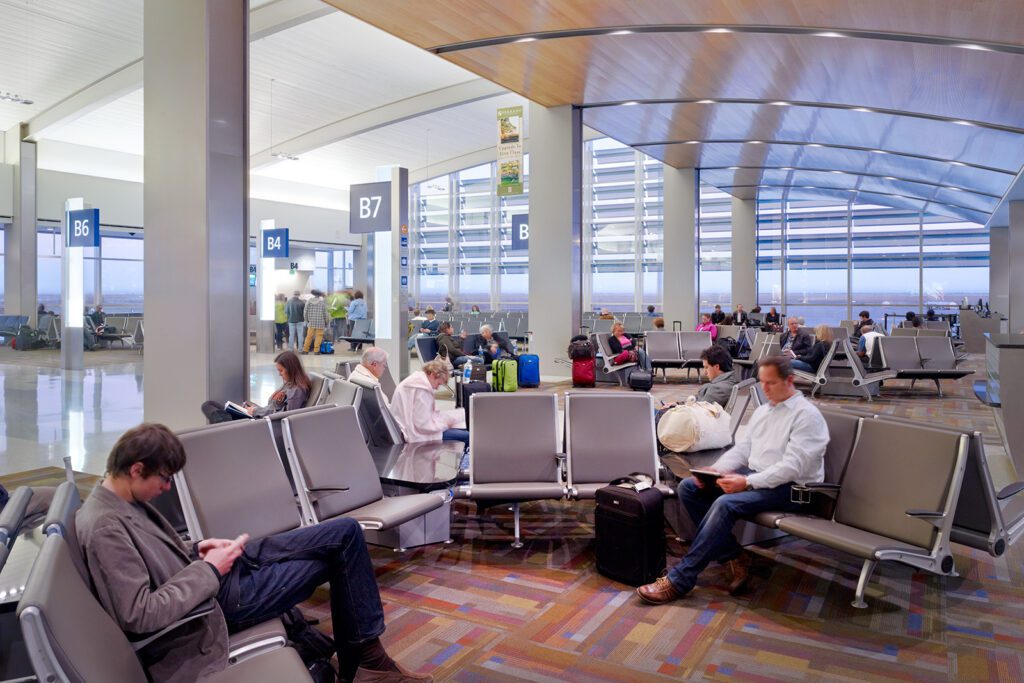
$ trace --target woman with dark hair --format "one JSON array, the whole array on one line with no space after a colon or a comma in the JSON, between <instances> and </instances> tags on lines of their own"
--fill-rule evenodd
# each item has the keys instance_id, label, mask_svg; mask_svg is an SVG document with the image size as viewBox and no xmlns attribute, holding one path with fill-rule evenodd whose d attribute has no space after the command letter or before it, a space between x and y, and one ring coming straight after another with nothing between
<instances>
[{"instance_id":1,"label":"woman with dark hair","mask_svg":"<svg viewBox=\"0 0 1024 683\"><path fill-rule=\"evenodd\" d=\"M269 397L267 405L262 407L247 401L240 406L250 417L259 418L279 412L303 408L312 388L312 382L305 371L297 354L291 351L283 351L274 360L276 369L284 384ZM223 422L246 417L237 410L229 410L214 401L207 401L202 406L202 410L210 423Z\"/></svg>"}]
</instances>

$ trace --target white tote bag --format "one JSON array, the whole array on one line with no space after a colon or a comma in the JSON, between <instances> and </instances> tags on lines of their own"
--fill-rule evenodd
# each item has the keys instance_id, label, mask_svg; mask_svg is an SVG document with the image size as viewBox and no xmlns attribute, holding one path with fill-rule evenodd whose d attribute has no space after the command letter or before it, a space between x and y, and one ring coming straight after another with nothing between
<instances>
[{"instance_id":1,"label":"white tote bag","mask_svg":"<svg viewBox=\"0 0 1024 683\"><path fill-rule=\"evenodd\" d=\"M667 410L658 421L657 434L660 443L669 450L678 453L689 453L729 446L732 442L730 415L718 403L706 402L698 402L691 396L686 403L679 404Z\"/></svg>"}]
</instances>

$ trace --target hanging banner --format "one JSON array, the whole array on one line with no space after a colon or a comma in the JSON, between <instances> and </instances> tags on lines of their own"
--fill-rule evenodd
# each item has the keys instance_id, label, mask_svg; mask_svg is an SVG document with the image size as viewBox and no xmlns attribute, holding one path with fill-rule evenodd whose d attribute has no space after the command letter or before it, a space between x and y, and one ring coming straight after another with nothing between
<instances>
[{"instance_id":1,"label":"hanging banner","mask_svg":"<svg viewBox=\"0 0 1024 683\"><path fill-rule=\"evenodd\" d=\"M498 196L518 195L523 193L523 106L518 106L497 109L498 133L497 160L499 181L497 191Z\"/></svg>"}]
</instances>

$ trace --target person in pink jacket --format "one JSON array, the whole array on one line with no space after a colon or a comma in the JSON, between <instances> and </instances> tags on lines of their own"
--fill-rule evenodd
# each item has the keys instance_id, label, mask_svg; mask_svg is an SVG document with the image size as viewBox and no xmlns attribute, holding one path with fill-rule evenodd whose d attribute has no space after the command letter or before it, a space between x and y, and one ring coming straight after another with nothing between
<instances>
[{"instance_id":1,"label":"person in pink jacket","mask_svg":"<svg viewBox=\"0 0 1024 683\"><path fill-rule=\"evenodd\" d=\"M707 313L702 314L701 323L696 326L695 331L710 331L712 343L716 340L717 334L717 326L711 322L711 314Z\"/></svg>"},{"instance_id":2,"label":"person in pink jacket","mask_svg":"<svg viewBox=\"0 0 1024 683\"><path fill-rule=\"evenodd\" d=\"M445 361L435 360L424 364L421 371L415 372L398 384L390 403L391 412L401 428L407 442L440 441L462 441L468 448L469 438L464 411L458 409L441 411L436 408L434 392L449 380L449 368Z\"/></svg>"}]
</instances>

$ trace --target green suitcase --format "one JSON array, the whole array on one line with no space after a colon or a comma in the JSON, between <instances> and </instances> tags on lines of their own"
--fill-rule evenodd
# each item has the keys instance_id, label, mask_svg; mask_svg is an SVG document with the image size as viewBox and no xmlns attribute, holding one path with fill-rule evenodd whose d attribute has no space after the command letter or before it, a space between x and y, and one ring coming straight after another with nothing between
<instances>
[{"instance_id":1,"label":"green suitcase","mask_svg":"<svg viewBox=\"0 0 1024 683\"><path fill-rule=\"evenodd\" d=\"M492 390L496 392L516 392L518 389L518 364L516 360L508 359L495 360L492 364Z\"/></svg>"}]
</instances>

